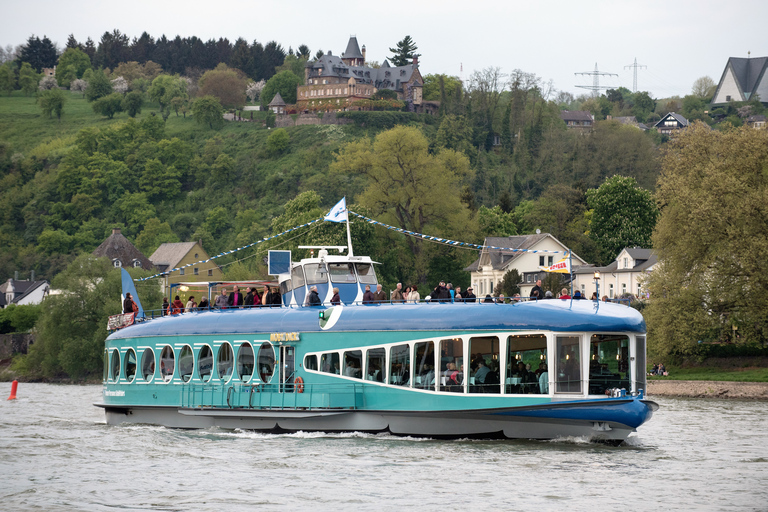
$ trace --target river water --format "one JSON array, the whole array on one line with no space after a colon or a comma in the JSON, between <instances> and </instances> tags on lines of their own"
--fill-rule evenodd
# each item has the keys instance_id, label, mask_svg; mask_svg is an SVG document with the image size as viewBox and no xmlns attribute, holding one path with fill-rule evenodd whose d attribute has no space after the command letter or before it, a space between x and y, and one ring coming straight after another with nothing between
<instances>
[{"instance_id":1,"label":"river water","mask_svg":"<svg viewBox=\"0 0 768 512\"><path fill-rule=\"evenodd\" d=\"M441 441L366 435L267 435L217 430L185 431L146 426L106 426L103 411L91 404L100 400L101 386L73 386L20 383L16 401L0 401L0 510L193 510L197 511L302 509L331 510L545 510L592 511L621 510L768 510L768 402L655 398L662 408L621 447L602 446L578 438L553 441ZM0 392L10 393L10 383L0 383Z\"/></svg>"}]
</instances>

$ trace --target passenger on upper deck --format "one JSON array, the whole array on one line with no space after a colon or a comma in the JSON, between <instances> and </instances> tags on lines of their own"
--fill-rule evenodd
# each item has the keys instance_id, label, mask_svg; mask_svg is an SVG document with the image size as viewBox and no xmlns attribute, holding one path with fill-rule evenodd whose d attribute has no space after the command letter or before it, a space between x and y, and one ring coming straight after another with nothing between
<instances>
[{"instance_id":1,"label":"passenger on upper deck","mask_svg":"<svg viewBox=\"0 0 768 512\"><path fill-rule=\"evenodd\" d=\"M365 292L363 296L363 300L362 303L365 304L371 304L374 302L374 298L373 294L370 289L370 285L366 285L365 288Z\"/></svg>"},{"instance_id":2,"label":"passenger on upper deck","mask_svg":"<svg viewBox=\"0 0 768 512\"><path fill-rule=\"evenodd\" d=\"M197 303L194 300L194 296L190 296L187 303L186 304L185 308L185 312L191 312L195 311L197 307Z\"/></svg>"},{"instance_id":3,"label":"passenger on upper deck","mask_svg":"<svg viewBox=\"0 0 768 512\"><path fill-rule=\"evenodd\" d=\"M412 285L411 290L411 291L408 296L408 302L416 304L420 301L420 292L419 294L417 285Z\"/></svg>"},{"instance_id":4,"label":"passenger on upper deck","mask_svg":"<svg viewBox=\"0 0 768 512\"><path fill-rule=\"evenodd\" d=\"M247 307L249 307L253 306L254 300L254 293L253 288L249 287L246 288L247 292L244 298L243 305Z\"/></svg>"},{"instance_id":5,"label":"passenger on upper deck","mask_svg":"<svg viewBox=\"0 0 768 512\"><path fill-rule=\"evenodd\" d=\"M583 296L582 296L580 291L578 290L577 289L574 293L573 299L576 300L584 299L583 298Z\"/></svg>"},{"instance_id":6,"label":"passenger on upper deck","mask_svg":"<svg viewBox=\"0 0 768 512\"><path fill-rule=\"evenodd\" d=\"M339 292L339 288L334 286L333 290L333 294L334 293L331 299L331 304L334 305L340 305L341 303Z\"/></svg>"},{"instance_id":7,"label":"passenger on upper deck","mask_svg":"<svg viewBox=\"0 0 768 512\"><path fill-rule=\"evenodd\" d=\"M535 286L532 289L530 295L532 300L539 300L544 298L544 292L542 288L541 287L542 282L541 279L538 279Z\"/></svg>"},{"instance_id":8,"label":"passenger on upper deck","mask_svg":"<svg viewBox=\"0 0 768 512\"><path fill-rule=\"evenodd\" d=\"M378 283L376 292L373 293L374 302L380 303L388 301L387 300L386 294L382 289L382 285Z\"/></svg>"},{"instance_id":9,"label":"passenger on upper deck","mask_svg":"<svg viewBox=\"0 0 768 512\"><path fill-rule=\"evenodd\" d=\"M237 308L242 307L244 302L242 294L239 292L239 288L236 284L233 287L233 292L229 295L228 302L228 306Z\"/></svg>"},{"instance_id":10,"label":"passenger on upper deck","mask_svg":"<svg viewBox=\"0 0 768 512\"><path fill-rule=\"evenodd\" d=\"M322 306L322 301L319 296L317 286L310 286L310 292L307 303L310 306Z\"/></svg>"},{"instance_id":11,"label":"passenger on upper deck","mask_svg":"<svg viewBox=\"0 0 768 512\"><path fill-rule=\"evenodd\" d=\"M222 288L220 295L216 296L214 306L219 309L225 309L228 305L228 300L226 288Z\"/></svg>"},{"instance_id":12,"label":"passenger on upper deck","mask_svg":"<svg viewBox=\"0 0 768 512\"><path fill-rule=\"evenodd\" d=\"M203 297L198 305L198 309L209 309L209 302L207 298L208 297Z\"/></svg>"},{"instance_id":13,"label":"passenger on upper deck","mask_svg":"<svg viewBox=\"0 0 768 512\"><path fill-rule=\"evenodd\" d=\"M138 307L132 298L131 294L129 292L125 294L123 314L138 312Z\"/></svg>"},{"instance_id":14,"label":"passenger on upper deck","mask_svg":"<svg viewBox=\"0 0 768 512\"><path fill-rule=\"evenodd\" d=\"M466 292L463 297L464 302L475 302L476 300L476 296L473 291L473 290L472 286L468 287Z\"/></svg>"},{"instance_id":15,"label":"passenger on upper deck","mask_svg":"<svg viewBox=\"0 0 768 512\"><path fill-rule=\"evenodd\" d=\"M393 291L392 296L392 302L395 303L404 303L405 301L405 297L402 290L402 283L397 283L396 289Z\"/></svg>"},{"instance_id":16,"label":"passenger on upper deck","mask_svg":"<svg viewBox=\"0 0 768 512\"><path fill-rule=\"evenodd\" d=\"M183 312L185 307L184 303L181 301L179 296L177 295L171 305L171 314L173 315L178 314Z\"/></svg>"},{"instance_id":17,"label":"passenger on upper deck","mask_svg":"<svg viewBox=\"0 0 768 512\"><path fill-rule=\"evenodd\" d=\"M461 292L461 287L457 286L455 289L454 297L454 301L457 302L461 302L464 300L464 296Z\"/></svg>"},{"instance_id":18,"label":"passenger on upper deck","mask_svg":"<svg viewBox=\"0 0 768 512\"><path fill-rule=\"evenodd\" d=\"M567 288L563 288L559 297L561 299L569 299L571 298L568 292Z\"/></svg>"},{"instance_id":19,"label":"passenger on upper deck","mask_svg":"<svg viewBox=\"0 0 768 512\"><path fill-rule=\"evenodd\" d=\"M433 300L436 300L440 302L450 302L452 297L450 292L446 286L445 281L440 281L436 287L431 295Z\"/></svg>"},{"instance_id":20,"label":"passenger on upper deck","mask_svg":"<svg viewBox=\"0 0 768 512\"><path fill-rule=\"evenodd\" d=\"M162 310L162 316L165 316L169 314L169 310L170 304L167 297L163 297Z\"/></svg>"}]
</instances>

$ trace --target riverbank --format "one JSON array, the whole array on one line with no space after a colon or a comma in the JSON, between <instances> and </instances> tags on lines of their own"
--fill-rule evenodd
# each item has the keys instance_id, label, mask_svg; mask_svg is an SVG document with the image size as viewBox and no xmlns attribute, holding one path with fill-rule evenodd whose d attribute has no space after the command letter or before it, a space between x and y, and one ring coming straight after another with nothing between
<instances>
[{"instance_id":1,"label":"riverbank","mask_svg":"<svg viewBox=\"0 0 768 512\"><path fill-rule=\"evenodd\" d=\"M768 382L741 382L693 380L689 381L677 380L647 380L647 393L650 397L655 396L685 397L694 398L726 398L768 400Z\"/></svg>"}]
</instances>

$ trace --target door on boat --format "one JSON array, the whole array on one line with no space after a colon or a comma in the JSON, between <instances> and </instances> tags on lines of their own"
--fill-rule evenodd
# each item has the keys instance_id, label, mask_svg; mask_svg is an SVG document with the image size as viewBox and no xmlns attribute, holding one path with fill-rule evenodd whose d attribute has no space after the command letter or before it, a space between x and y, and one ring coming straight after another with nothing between
<instances>
[{"instance_id":1,"label":"door on boat","mask_svg":"<svg viewBox=\"0 0 768 512\"><path fill-rule=\"evenodd\" d=\"M293 392L294 388L293 384L294 380L295 362L295 347L289 346L280 346L280 380L281 392Z\"/></svg>"}]
</instances>

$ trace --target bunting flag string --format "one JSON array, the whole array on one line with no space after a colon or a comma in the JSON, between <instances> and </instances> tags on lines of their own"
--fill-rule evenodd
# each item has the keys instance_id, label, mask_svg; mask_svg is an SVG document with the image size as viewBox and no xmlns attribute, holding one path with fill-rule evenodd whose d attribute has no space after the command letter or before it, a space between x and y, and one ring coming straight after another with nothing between
<instances>
[{"instance_id":1,"label":"bunting flag string","mask_svg":"<svg viewBox=\"0 0 768 512\"><path fill-rule=\"evenodd\" d=\"M139 282L167 275L175 271L192 266L206 263L211 261L234 253L274 239L289 233L324 220L323 218L319 218L289 229L280 233L264 238L252 243L239 248L223 252L207 259L194 262L178 267L144 278L134 279L134 281Z\"/></svg>"},{"instance_id":2,"label":"bunting flag string","mask_svg":"<svg viewBox=\"0 0 768 512\"><path fill-rule=\"evenodd\" d=\"M487 249L501 250L511 252L524 252L537 253L560 254L568 253L565 251L543 250L520 249L468 243L456 241L444 238L427 235L391 226L369 218L348 209L348 212L364 220L368 223L386 228L387 229L420 239L436 242L451 246L468 248L480 250Z\"/></svg>"}]
</instances>

